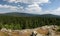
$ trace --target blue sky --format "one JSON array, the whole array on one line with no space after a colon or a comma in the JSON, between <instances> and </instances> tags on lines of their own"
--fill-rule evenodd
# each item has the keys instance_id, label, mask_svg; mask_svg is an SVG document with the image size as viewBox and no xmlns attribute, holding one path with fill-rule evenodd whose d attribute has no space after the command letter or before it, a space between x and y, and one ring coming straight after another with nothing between
<instances>
[{"instance_id":1,"label":"blue sky","mask_svg":"<svg viewBox=\"0 0 60 36\"><path fill-rule=\"evenodd\" d=\"M19 12L26 13L39 14L49 14L60 15L60 0L0 0L0 13L4 13L13 12Z\"/></svg>"}]
</instances>

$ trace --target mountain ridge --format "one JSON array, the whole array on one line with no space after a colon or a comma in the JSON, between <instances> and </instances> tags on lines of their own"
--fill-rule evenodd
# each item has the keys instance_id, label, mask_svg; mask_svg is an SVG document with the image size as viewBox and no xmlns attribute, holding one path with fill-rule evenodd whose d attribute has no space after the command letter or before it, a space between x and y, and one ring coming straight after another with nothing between
<instances>
[{"instance_id":1,"label":"mountain ridge","mask_svg":"<svg viewBox=\"0 0 60 36\"><path fill-rule=\"evenodd\" d=\"M38 14L34 14L24 13L14 12L10 12L12 13L8 13L0 14L0 15L4 15L13 16L17 16L28 17L35 17L33 16L40 17L57 17L58 18L59 17L60 19L60 16L51 14L44 14L40 15Z\"/></svg>"}]
</instances>

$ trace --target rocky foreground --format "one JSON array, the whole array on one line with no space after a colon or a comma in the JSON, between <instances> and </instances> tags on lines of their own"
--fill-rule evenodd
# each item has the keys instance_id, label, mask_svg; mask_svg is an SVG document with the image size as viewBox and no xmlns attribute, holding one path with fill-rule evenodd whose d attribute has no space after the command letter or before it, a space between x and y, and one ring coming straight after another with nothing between
<instances>
[{"instance_id":1,"label":"rocky foreground","mask_svg":"<svg viewBox=\"0 0 60 36\"><path fill-rule=\"evenodd\" d=\"M57 27L59 26L49 25L51 26L44 26L33 29L29 29L21 30L14 30L3 28L0 30L0 36L60 36L60 32L55 31L60 28Z\"/></svg>"}]
</instances>

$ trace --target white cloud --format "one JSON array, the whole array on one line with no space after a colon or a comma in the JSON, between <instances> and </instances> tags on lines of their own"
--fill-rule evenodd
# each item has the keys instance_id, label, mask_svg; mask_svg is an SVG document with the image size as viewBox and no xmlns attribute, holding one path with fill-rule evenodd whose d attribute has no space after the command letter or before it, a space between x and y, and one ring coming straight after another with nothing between
<instances>
[{"instance_id":1,"label":"white cloud","mask_svg":"<svg viewBox=\"0 0 60 36\"><path fill-rule=\"evenodd\" d=\"M60 7L57 8L53 10L48 11L50 10L48 10L40 12L40 14L51 14L56 15L60 15Z\"/></svg>"},{"instance_id":2,"label":"white cloud","mask_svg":"<svg viewBox=\"0 0 60 36\"><path fill-rule=\"evenodd\" d=\"M17 7L8 5L0 5L0 8L4 8L12 10L16 10Z\"/></svg>"},{"instance_id":3,"label":"white cloud","mask_svg":"<svg viewBox=\"0 0 60 36\"><path fill-rule=\"evenodd\" d=\"M7 9L14 11L18 11L19 9L19 11L23 9L23 7L20 7L8 5L1 5L0 3L0 8Z\"/></svg>"},{"instance_id":4,"label":"white cloud","mask_svg":"<svg viewBox=\"0 0 60 36\"><path fill-rule=\"evenodd\" d=\"M3 0L11 3L13 2L18 3L19 2L29 4L36 3L40 3L38 4L43 3L48 3L50 1L48 0Z\"/></svg>"},{"instance_id":5,"label":"white cloud","mask_svg":"<svg viewBox=\"0 0 60 36\"><path fill-rule=\"evenodd\" d=\"M57 8L51 11L51 14L58 15L60 15L60 7Z\"/></svg>"},{"instance_id":6,"label":"white cloud","mask_svg":"<svg viewBox=\"0 0 60 36\"><path fill-rule=\"evenodd\" d=\"M31 4L33 5L29 5L26 9L25 7L25 11L26 13L30 13L39 14L42 10L42 8L38 6L40 5L35 4Z\"/></svg>"},{"instance_id":7,"label":"white cloud","mask_svg":"<svg viewBox=\"0 0 60 36\"><path fill-rule=\"evenodd\" d=\"M29 0L31 1L27 0L26 1L28 2L25 2L31 4L27 6L29 7L25 8L25 12L28 13L39 14L41 14L43 10L42 11L42 7L38 6L41 5L43 3L49 3L49 0ZM24 2L23 1L23 3L24 3Z\"/></svg>"},{"instance_id":8,"label":"white cloud","mask_svg":"<svg viewBox=\"0 0 60 36\"><path fill-rule=\"evenodd\" d=\"M53 11L55 11L60 12L60 7L58 7L58 8Z\"/></svg>"}]
</instances>

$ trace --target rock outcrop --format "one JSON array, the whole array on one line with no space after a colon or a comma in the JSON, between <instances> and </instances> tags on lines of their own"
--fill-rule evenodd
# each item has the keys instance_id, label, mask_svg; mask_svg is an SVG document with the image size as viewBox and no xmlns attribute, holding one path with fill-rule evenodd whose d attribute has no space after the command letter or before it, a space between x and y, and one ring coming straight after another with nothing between
<instances>
[{"instance_id":1,"label":"rock outcrop","mask_svg":"<svg viewBox=\"0 0 60 36\"><path fill-rule=\"evenodd\" d=\"M0 36L60 36L60 32L56 32L56 31L58 28L58 26L50 25L52 26L44 26L33 29L29 29L21 30L12 30L10 29L2 28L0 32Z\"/></svg>"}]
</instances>

